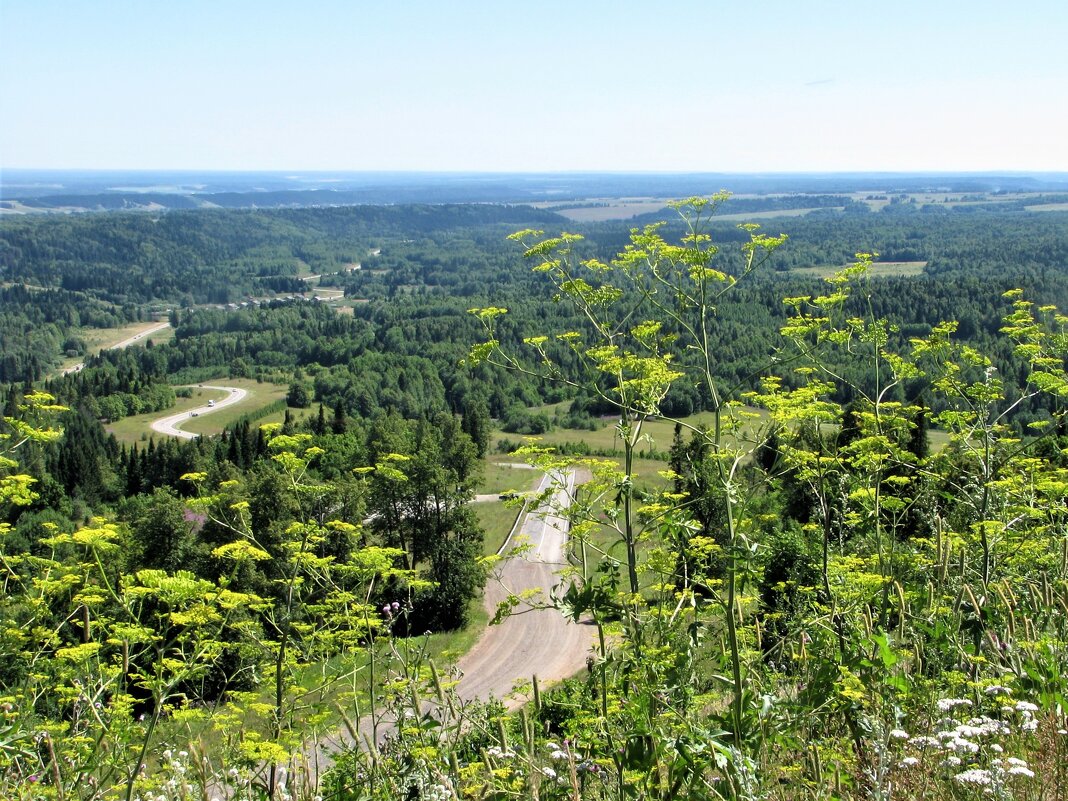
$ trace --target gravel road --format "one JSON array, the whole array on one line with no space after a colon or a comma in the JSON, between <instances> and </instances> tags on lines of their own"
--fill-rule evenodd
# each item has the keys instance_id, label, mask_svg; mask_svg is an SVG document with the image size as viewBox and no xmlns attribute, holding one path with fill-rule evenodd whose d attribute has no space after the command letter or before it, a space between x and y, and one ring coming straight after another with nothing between
<instances>
[{"instance_id":1,"label":"gravel road","mask_svg":"<svg viewBox=\"0 0 1068 801\"><path fill-rule=\"evenodd\" d=\"M571 623L554 609L530 609L510 616L500 624L488 628L476 644L457 664L463 674L456 690L462 700L505 698L518 681L530 680L535 674L541 683L556 682L573 674L582 668L594 642L595 632L592 626ZM567 521L551 512L551 507L566 508L573 488L575 474L568 473L565 485L554 493L552 504L529 513L518 531L518 539L529 541L532 550L524 556L509 559L501 565L499 580L491 579L485 591L486 606L492 613L509 594L521 594L526 590L541 589L545 600L557 581L556 572L566 565ZM549 487L550 478L545 475L539 487L539 493ZM506 703L512 707L521 705L523 698Z\"/></svg>"},{"instance_id":2,"label":"gravel road","mask_svg":"<svg viewBox=\"0 0 1068 801\"><path fill-rule=\"evenodd\" d=\"M537 677L542 688L581 671L595 643L596 631L591 625L571 623L555 609L531 609L514 613L500 624L488 627L474 646L457 664L462 674L455 691L462 701L501 699L510 709L523 705L525 698L509 697L516 684ZM485 591L485 605L492 616L500 602L511 594L539 588L545 600L557 581L557 571L566 565L567 521L553 513L553 509L567 509L574 486L574 472L568 472L565 484L554 492L552 501L528 512L513 542L526 541L532 546L525 554L505 559L499 566L497 578L490 578ZM333 755L354 744L349 735L340 731L334 740L317 743L317 748L304 751L313 775L319 776L331 765ZM372 726L369 717L359 721L360 738L372 739ZM393 730L392 722L381 721L376 732L379 740ZM549 488L551 478L545 475L539 486L539 492Z\"/></svg>"}]
</instances>

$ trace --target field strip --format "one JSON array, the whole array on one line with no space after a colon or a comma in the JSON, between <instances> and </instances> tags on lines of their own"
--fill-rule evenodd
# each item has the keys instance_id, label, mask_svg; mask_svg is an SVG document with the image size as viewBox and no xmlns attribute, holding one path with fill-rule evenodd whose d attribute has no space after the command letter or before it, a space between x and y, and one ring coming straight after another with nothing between
<instances>
[{"instance_id":1,"label":"field strip","mask_svg":"<svg viewBox=\"0 0 1068 801\"><path fill-rule=\"evenodd\" d=\"M170 327L170 322L162 322L149 327L131 336L125 338L114 344L102 347L101 350L123 349L135 344L153 334ZM67 375L71 373L78 372L84 368L84 361L66 368L62 370L62 375Z\"/></svg>"}]
</instances>

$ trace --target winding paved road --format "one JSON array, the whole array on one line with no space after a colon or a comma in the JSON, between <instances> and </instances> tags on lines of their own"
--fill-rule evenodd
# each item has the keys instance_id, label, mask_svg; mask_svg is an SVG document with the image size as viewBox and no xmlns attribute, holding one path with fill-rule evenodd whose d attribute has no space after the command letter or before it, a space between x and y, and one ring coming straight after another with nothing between
<instances>
[{"instance_id":1,"label":"winding paved road","mask_svg":"<svg viewBox=\"0 0 1068 801\"><path fill-rule=\"evenodd\" d=\"M176 425L191 418L194 413L198 416L212 413L233 404L241 402L247 395L247 390L239 388L211 385L199 385L204 388L228 392L229 396L216 402L214 406L203 406L155 420L151 423L151 427L155 432L187 439L194 439L200 435L179 429Z\"/></svg>"}]
</instances>

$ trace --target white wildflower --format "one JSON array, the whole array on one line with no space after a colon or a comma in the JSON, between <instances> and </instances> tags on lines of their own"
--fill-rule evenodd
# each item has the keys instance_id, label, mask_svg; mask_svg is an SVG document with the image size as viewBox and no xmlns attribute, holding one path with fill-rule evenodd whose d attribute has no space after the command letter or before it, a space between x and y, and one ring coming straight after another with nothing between
<instances>
[{"instance_id":1,"label":"white wildflower","mask_svg":"<svg viewBox=\"0 0 1068 801\"><path fill-rule=\"evenodd\" d=\"M1034 778L1035 775L1033 771L1024 766L1014 766L1009 769L1008 774L1016 776L1023 776L1029 778Z\"/></svg>"},{"instance_id":2,"label":"white wildflower","mask_svg":"<svg viewBox=\"0 0 1068 801\"><path fill-rule=\"evenodd\" d=\"M946 767L956 767L960 766L962 761L959 757L955 756L950 756L942 761L941 766Z\"/></svg>"},{"instance_id":3,"label":"white wildflower","mask_svg":"<svg viewBox=\"0 0 1068 801\"><path fill-rule=\"evenodd\" d=\"M937 708L942 712L948 712L958 707L971 707L972 704L971 700L958 698L948 698L946 699L941 699L937 701Z\"/></svg>"},{"instance_id":4,"label":"white wildflower","mask_svg":"<svg viewBox=\"0 0 1068 801\"><path fill-rule=\"evenodd\" d=\"M1000 695L1012 695L1012 689L1001 685L992 685L984 690L985 695L989 696Z\"/></svg>"},{"instance_id":5,"label":"white wildflower","mask_svg":"<svg viewBox=\"0 0 1068 801\"><path fill-rule=\"evenodd\" d=\"M905 768L914 766L918 764L920 760L915 757L910 756L902 759L899 764L900 767Z\"/></svg>"},{"instance_id":6,"label":"white wildflower","mask_svg":"<svg viewBox=\"0 0 1068 801\"><path fill-rule=\"evenodd\" d=\"M969 753L973 754L978 753L979 749L978 744L963 738L956 738L948 745L952 750L959 753Z\"/></svg>"},{"instance_id":7,"label":"white wildflower","mask_svg":"<svg viewBox=\"0 0 1068 801\"><path fill-rule=\"evenodd\" d=\"M1017 701L1015 705L1015 711L1031 713L1038 711L1038 706L1030 702L1024 701Z\"/></svg>"},{"instance_id":8,"label":"white wildflower","mask_svg":"<svg viewBox=\"0 0 1068 801\"><path fill-rule=\"evenodd\" d=\"M909 742L912 745L919 748L937 748L941 746L940 742L937 738L924 735L920 735L912 738Z\"/></svg>"},{"instance_id":9,"label":"white wildflower","mask_svg":"<svg viewBox=\"0 0 1068 801\"><path fill-rule=\"evenodd\" d=\"M907 732L901 729L894 729L890 731L889 736L894 739L906 740L910 738Z\"/></svg>"},{"instance_id":10,"label":"white wildflower","mask_svg":"<svg viewBox=\"0 0 1068 801\"><path fill-rule=\"evenodd\" d=\"M991 784L991 776L989 771L981 769L970 769L955 776L955 779L962 784L971 784L984 786Z\"/></svg>"},{"instance_id":11,"label":"white wildflower","mask_svg":"<svg viewBox=\"0 0 1068 801\"><path fill-rule=\"evenodd\" d=\"M544 767L540 770L547 778L552 779L556 779L557 775L556 771L549 767Z\"/></svg>"},{"instance_id":12,"label":"white wildflower","mask_svg":"<svg viewBox=\"0 0 1068 801\"><path fill-rule=\"evenodd\" d=\"M1026 761L1016 757L1009 757L1005 760L1010 766L1017 767L1027 767L1027 763Z\"/></svg>"}]
</instances>

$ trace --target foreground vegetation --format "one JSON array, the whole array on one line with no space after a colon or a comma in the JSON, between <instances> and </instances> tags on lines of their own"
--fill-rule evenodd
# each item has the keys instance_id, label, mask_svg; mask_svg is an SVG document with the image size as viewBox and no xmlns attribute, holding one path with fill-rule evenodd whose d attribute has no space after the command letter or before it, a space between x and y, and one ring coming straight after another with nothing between
<instances>
[{"instance_id":1,"label":"foreground vegetation","mask_svg":"<svg viewBox=\"0 0 1068 801\"><path fill-rule=\"evenodd\" d=\"M549 238L534 230L518 234L554 312L508 284L525 305L477 307L462 326L445 298L434 309L402 297L344 318L313 305L179 315L175 343L99 357L80 376L49 385L74 411L19 386L6 390L0 492L2 540L0 790L12 798L642 798L1061 798L1068 795L1065 677L1068 673L1068 460L1065 316L1029 293L1061 291L1058 274L998 299L999 311L969 307L968 282L959 293L968 321L893 322L885 294L909 286L871 277L871 255L819 282L761 283L759 269L793 245L746 225L725 234L708 220L718 198L679 203L680 223L636 229L613 257L600 255L608 230ZM573 563L552 595L512 599L509 610L548 604L600 635L585 671L554 689L533 684L521 712L457 700L448 666L404 635L461 627L492 563L470 505L495 416L519 445L522 432L587 423L608 412L618 421L610 443L602 432L526 442L520 454L550 473L575 468L589 474L570 507ZM234 374L287 374L291 400L322 403L318 413L259 431L245 421L212 440L129 449L103 437L88 397L145 396L153 383L193 379L224 364ZM348 724L357 740L367 713L400 721L383 741L332 754L334 768L321 777L308 770L319 745ZM776 336L763 324L735 347L729 335L771 315L761 297L790 286ZM436 369L455 356L458 334L476 342L463 368ZM429 255L412 244L394 276ZM660 476L645 476L643 454L668 463ZM527 407L569 400L558 419ZM948 285L925 285L934 315ZM930 449L931 426L938 426L945 446ZM351 278L366 290L382 276Z\"/></svg>"}]
</instances>

